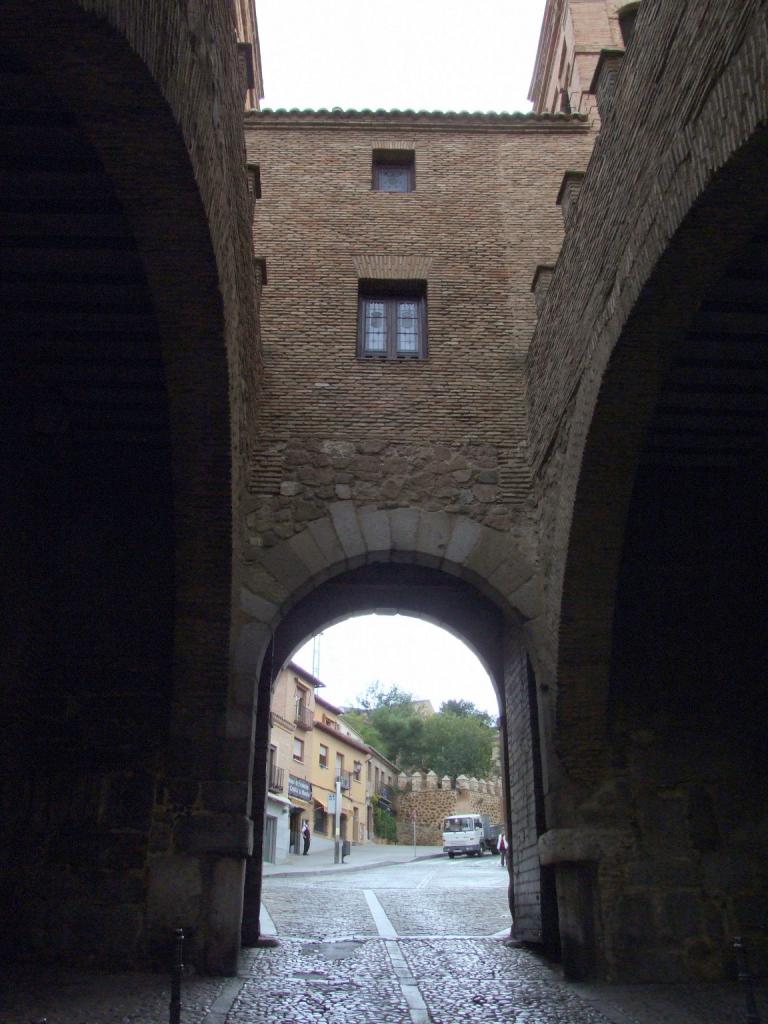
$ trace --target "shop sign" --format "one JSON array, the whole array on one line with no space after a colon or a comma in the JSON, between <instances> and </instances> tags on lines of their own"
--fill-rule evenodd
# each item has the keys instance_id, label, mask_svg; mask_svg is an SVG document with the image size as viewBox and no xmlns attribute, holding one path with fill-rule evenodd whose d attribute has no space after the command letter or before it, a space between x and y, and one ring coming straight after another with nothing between
<instances>
[{"instance_id":1,"label":"shop sign","mask_svg":"<svg viewBox=\"0 0 768 1024\"><path fill-rule=\"evenodd\" d=\"M307 780L298 778L290 774L288 775L288 795L309 802L312 800L312 786Z\"/></svg>"}]
</instances>

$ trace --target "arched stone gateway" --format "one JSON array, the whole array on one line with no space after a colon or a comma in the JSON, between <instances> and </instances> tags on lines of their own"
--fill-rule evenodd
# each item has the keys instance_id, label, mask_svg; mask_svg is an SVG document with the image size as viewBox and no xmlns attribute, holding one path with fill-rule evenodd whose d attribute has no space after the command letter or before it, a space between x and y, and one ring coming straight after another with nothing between
<instances>
[{"instance_id":1,"label":"arched stone gateway","mask_svg":"<svg viewBox=\"0 0 768 1024\"><path fill-rule=\"evenodd\" d=\"M350 501L331 507L331 516L310 523L305 533L260 555L248 574L252 583L259 579L269 599L248 589L242 603L258 615L247 628L264 655L259 692L253 784L256 852L246 887L244 942L257 942L261 876L259 824L263 818L270 691L276 673L306 639L329 624L354 615L373 611L417 615L442 626L466 641L487 668L500 700L503 744L509 782L505 793L513 849L510 897L517 938L556 945L555 911L547 879L542 887L536 849L537 836L544 830L538 734L532 669L527 655L539 610L535 572L504 535L463 517L405 509L359 512ZM278 604L278 581L290 579L295 589Z\"/></svg>"},{"instance_id":2,"label":"arched stone gateway","mask_svg":"<svg viewBox=\"0 0 768 1024\"><path fill-rule=\"evenodd\" d=\"M720 976L730 969L732 936L746 930L759 957L765 940L752 908L765 906L766 890L757 877L764 749L764 632L758 619L765 602L765 534L761 516L767 409L765 405L765 219L768 214L766 100L755 69L766 62L755 41L765 35L765 16L754 4L712 29L726 62L715 66L697 58L713 38L673 39L669 27L687 12L648 2L639 9L638 32L603 116L603 126L529 357L535 465L541 512L542 562L547 577L547 636L558 638L546 657L554 699L546 743L552 828L540 841L541 860L556 870L565 967L574 977L593 974L640 979ZM674 129L689 76L710 76L695 111ZM663 59L690 68L667 94L650 72ZM750 97L728 108L729 132L721 131L724 95ZM566 363L542 359L547 345L569 353ZM620 195L613 186L621 176L633 186ZM557 402L551 400L567 373L571 377ZM606 263L612 274L595 285Z\"/></svg>"},{"instance_id":3,"label":"arched stone gateway","mask_svg":"<svg viewBox=\"0 0 768 1024\"><path fill-rule=\"evenodd\" d=\"M225 743L233 578L232 516L242 475L239 458L258 371L256 308L240 118L242 102L230 11L227 6L54 1L36 6L10 0L0 8L3 145L1 182L3 303L2 498L4 591L10 611L2 616L4 701L2 841L5 942L15 955L121 964L164 955L173 926L193 928L192 955L211 970L231 970L238 954L238 912L222 914L248 848L243 840L195 849L190 821L200 807L219 806L241 758L239 778L248 778L250 737ZM240 823L248 813L248 782L239 790Z\"/></svg>"}]
</instances>

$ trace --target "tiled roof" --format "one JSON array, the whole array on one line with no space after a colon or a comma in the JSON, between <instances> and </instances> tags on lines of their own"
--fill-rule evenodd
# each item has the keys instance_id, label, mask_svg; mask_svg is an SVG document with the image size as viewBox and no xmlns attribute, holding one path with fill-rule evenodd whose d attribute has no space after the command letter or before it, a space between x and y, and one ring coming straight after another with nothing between
<instances>
[{"instance_id":1,"label":"tiled roof","mask_svg":"<svg viewBox=\"0 0 768 1024\"><path fill-rule=\"evenodd\" d=\"M481 120L488 123L511 122L582 123L588 120L585 115L577 114L494 111L448 111L364 109L357 110L335 107L331 109L323 108L314 109L306 108L266 108L250 111L247 116L257 118L262 115L273 116L308 117L332 117L338 119L383 118L443 119L449 121Z\"/></svg>"}]
</instances>

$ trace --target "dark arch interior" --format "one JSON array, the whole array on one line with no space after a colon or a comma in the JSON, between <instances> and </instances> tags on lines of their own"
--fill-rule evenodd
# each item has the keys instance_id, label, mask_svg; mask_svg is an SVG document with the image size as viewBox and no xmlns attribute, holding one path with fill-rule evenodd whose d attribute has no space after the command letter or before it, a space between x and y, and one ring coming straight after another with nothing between
<instances>
[{"instance_id":1,"label":"dark arch interior","mask_svg":"<svg viewBox=\"0 0 768 1024\"><path fill-rule=\"evenodd\" d=\"M174 542L167 398L157 325L139 253L113 187L76 117L58 100L41 73L11 51L0 52L0 79L4 144L0 162L0 259L3 326L0 455L4 597L0 646L4 691L0 817L3 834L1 876L5 880L15 953L42 952L53 957L74 946L87 958L105 939L98 915L130 914L142 898L143 849L154 794L150 768L167 733L173 628Z\"/></svg>"},{"instance_id":2,"label":"dark arch interior","mask_svg":"<svg viewBox=\"0 0 768 1024\"><path fill-rule=\"evenodd\" d=\"M625 812L638 830L662 886L644 905L650 932L671 930L679 935L678 956L698 959L714 975L722 972L732 936L744 932L758 958L766 953L760 934L768 907L762 864L768 800L765 766L768 756L768 690L764 683L768 654L768 520L766 513L768 454L768 223L763 221L708 294L685 336L679 341L644 443L628 519L616 606L611 683L611 736L614 758L632 793Z\"/></svg>"},{"instance_id":3,"label":"dark arch interior","mask_svg":"<svg viewBox=\"0 0 768 1024\"><path fill-rule=\"evenodd\" d=\"M501 640L503 633L503 615L500 609L468 583L442 571L424 566L393 562L381 562L340 574L322 584L297 603L275 632L274 640L262 669L261 687L269 686L276 673L304 641L331 623L364 612L386 611L425 617L461 637L483 662L498 692L502 675Z\"/></svg>"}]
</instances>

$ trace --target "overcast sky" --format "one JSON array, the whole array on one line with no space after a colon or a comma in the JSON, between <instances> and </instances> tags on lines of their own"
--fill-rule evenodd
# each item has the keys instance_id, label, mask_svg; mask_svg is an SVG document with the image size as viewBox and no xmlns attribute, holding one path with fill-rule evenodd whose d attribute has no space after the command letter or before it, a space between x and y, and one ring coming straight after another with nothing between
<instances>
[{"instance_id":1,"label":"overcast sky","mask_svg":"<svg viewBox=\"0 0 768 1024\"><path fill-rule=\"evenodd\" d=\"M528 93L545 0L388 0L384 3L371 0L256 0L265 90L263 107L280 108L408 109L490 111L529 111Z\"/></svg>"},{"instance_id":2,"label":"overcast sky","mask_svg":"<svg viewBox=\"0 0 768 1024\"><path fill-rule=\"evenodd\" d=\"M545 0L386 0L256 0L265 89L264 108L317 108L500 111L529 110L528 94ZM398 686L432 702L437 710L444 699L467 699L496 716L499 710L490 680L476 657L458 639L424 621L398 616L364 616L327 629L322 637L319 676L328 685L322 694L334 704L352 704L372 681ZM311 641L293 659L310 672L313 668Z\"/></svg>"},{"instance_id":3,"label":"overcast sky","mask_svg":"<svg viewBox=\"0 0 768 1024\"><path fill-rule=\"evenodd\" d=\"M476 656L457 638L436 626L413 617L385 615L367 615L353 618L325 630L320 640L319 678L327 685L321 696L337 705L355 704L359 695L372 683L378 680L386 686L396 685L420 699L430 699L436 711L444 700L465 699L496 717L499 711L495 692L488 676ZM308 671L313 672L313 648L311 640L292 659Z\"/></svg>"}]
</instances>

